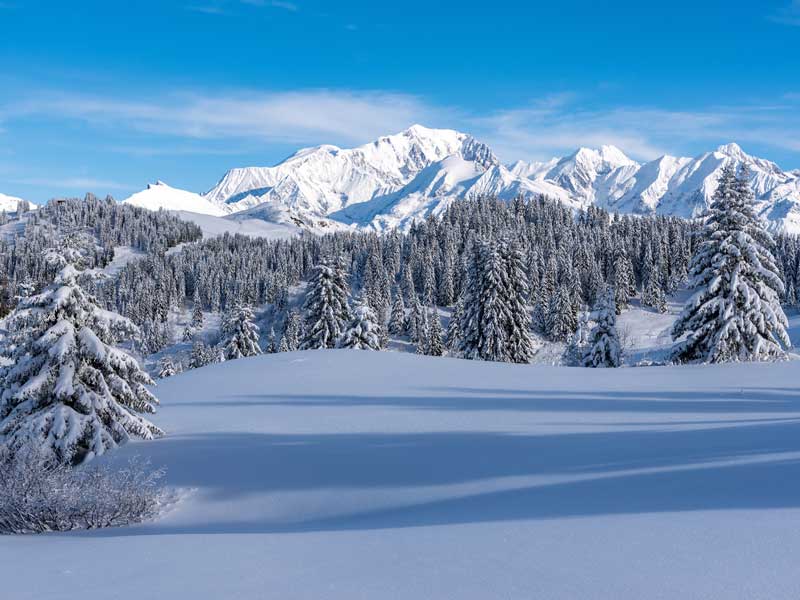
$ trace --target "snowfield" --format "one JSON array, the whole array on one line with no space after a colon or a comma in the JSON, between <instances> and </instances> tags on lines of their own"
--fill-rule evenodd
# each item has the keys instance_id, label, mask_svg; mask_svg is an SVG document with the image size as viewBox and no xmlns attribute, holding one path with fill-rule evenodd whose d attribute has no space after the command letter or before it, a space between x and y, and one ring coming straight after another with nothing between
<instances>
[{"instance_id":1,"label":"snowfield","mask_svg":"<svg viewBox=\"0 0 800 600\"><path fill-rule=\"evenodd\" d=\"M123 529L0 538L0 574L5 596L16 600L182 598L368 599L421 598L793 599L800 596L796 557L800 551L800 363L601 369L507 365L394 353L339 350L284 353L217 364L163 380L156 390L163 404L153 421L169 433L160 441L132 443L107 458L119 462L136 453L167 469L167 482L182 498L156 522Z\"/></svg>"}]
</instances>

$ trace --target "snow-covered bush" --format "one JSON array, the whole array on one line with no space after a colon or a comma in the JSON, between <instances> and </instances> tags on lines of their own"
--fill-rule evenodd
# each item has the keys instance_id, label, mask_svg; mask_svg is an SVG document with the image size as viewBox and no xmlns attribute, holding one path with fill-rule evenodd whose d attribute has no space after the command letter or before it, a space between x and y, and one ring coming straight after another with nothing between
<instances>
[{"instance_id":1,"label":"snow-covered bush","mask_svg":"<svg viewBox=\"0 0 800 600\"><path fill-rule=\"evenodd\" d=\"M29 447L13 453L9 448L0 446L0 534L17 534L102 528L132 524L155 517L166 500L166 494L160 482L164 474L163 470L153 470L147 462L132 458L124 468L117 469L95 461L83 467L73 468L34 448Z\"/></svg>"}]
</instances>

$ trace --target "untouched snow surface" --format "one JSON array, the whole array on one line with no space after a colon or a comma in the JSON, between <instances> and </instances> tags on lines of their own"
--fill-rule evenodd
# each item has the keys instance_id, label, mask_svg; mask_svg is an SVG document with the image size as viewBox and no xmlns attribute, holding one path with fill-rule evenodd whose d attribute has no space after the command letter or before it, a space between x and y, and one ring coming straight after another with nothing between
<instances>
[{"instance_id":1,"label":"untouched snow surface","mask_svg":"<svg viewBox=\"0 0 800 600\"><path fill-rule=\"evenodd\" d=\"M176 216L183 220L195 223L201 230L205 238L215 237L227 233L245 235L251 237L260 237L274 239L287 239L299 235L301 231L298 227L280 223L276 223L259 219L227 218L184 211L175 211Z\"/></svg>"},{"instance_id":2,"label":"untouched snow surface","mask_svg":"<svg viewBox=\"0 0 800 600\"><path fill-rule=\"evenodd\" d=\"M6 596L18 600L97 598L266 598L419 599L423 598L792 599L800 596L796 557L800 551L800 363L635 368L602 370L496 364L362 351L315 351L255 357L214 365L164 380L156 390L163 403L154 421L169 433L162 441L131 443L109 458L118 462L137 453L168 469L167 480L185 496L156 523L104 531L0 538L0 576Z\"/></svg>"},{"instance_id":3,"label":"untouched snow surface","mask_svg":"<svg viewBox=\"0 0 800 600\"><path fill-rule=\"evenodd\" d=\"M154 184L149 184L145 190L135 193L122 202L135 206L138 206L153 211L163 210L178 211L187 211L205 215L222 216L228 213L214 204L201 195L172 187L163 182L159 181Z\"/></svg>"}]
</instances>

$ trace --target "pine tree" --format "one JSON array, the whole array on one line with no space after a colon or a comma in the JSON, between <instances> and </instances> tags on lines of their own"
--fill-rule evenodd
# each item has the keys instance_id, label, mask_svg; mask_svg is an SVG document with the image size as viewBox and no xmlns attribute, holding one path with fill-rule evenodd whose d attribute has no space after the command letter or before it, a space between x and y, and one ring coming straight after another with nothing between
<instances>
[{"instance_id":1,"label":"pine tree","mask_svg":"<svg viewBox=\"0 0 800 600\"><path fill-rule=\"evenodd\" d=\"M170 377L176 375L176 369L170 356L166 356L161 359L160 364L160 368L158 377L162 379Z\"/></svg>"},{"instance_id":2,"label":"pine tree","mask_svg":"<svg viewBox=\"0 0 800 600\"><path fill-rule=\"evenodd\" d=\"M642 294L642 305L651 307L660 313L665 313L667 309L666 295L660 283L656 272L651 272L645 284Z\"/></svg>"},{"instance_id":3,"label":"pine tree","mask_svg":"<svg viewBox=\"0 0 800 600\"><path fill-rule=\"evenodd\" d=\"M52 284L38 294L23 299L7 320L9 335L7 350L11 365L3 369L0 396L0 434L12 449L30 445L51 454L56 461L74 464L89 459L126 442L131 437L150 439L162 435L162 431L137 413L154 413L158 401L145 386L154 383L132 357L112 345L114 340L129 339L136 335L137 329L131 321L115 313L101 309L94 298L85 293L77 283L79 273L72 265L60 260L61 268Z\"/></svg>"},{"instance_id":4,"label":"pine tree","mask_svg":"<svg viewBox=\"0 0 800 600\"><path fill-rule=\"evenodd\" d=\"M574 332L570 337L563 356L563 364L571 366L581 366L585 355L586 355L590 331L589 324L589 314L583 310L578 316L577 326Z\"/></svg>"},{"instance_id":5,"label":"pine tree","mask_svg":"<svg viewBox=\"0 0 800 600\"><path fill-rule=\"evenodd\" d=\"M524 257L518 245L504 240L500 247L500 252L507 272L508 286L507 292L508 320L507 324L508 332L507 344L509 360L515 363L529 363L534 353L534 344L530 333L531 319L526 303L528 298L529 289Z\"/></svg>"},{"instance_id":6,"label":"pine tree","mask_svg":"<svg viewBox=\"0 0 800 600\"><path fill-rule=\"evenodd\" d=\"M291 310L286 317L284 324L284 328L281 340L281 346L285 346L285 350L278 351L294 351L298 349L300 345L301 329L302 324L300 315L297 310Z\"/></svg>"},{"instance_id":7,"label":"pine tree","mask_svg":"<svg viewBox=\"0 0 800 600\"><path fill-rule=\"evenodd\" d=\"M222 344L225 359L230 360L259 355L262 351L259 342L259 329L254 320L254 314L251 308L245 305L237 305L226 314L222 328L223 339ZM272 333L274 341L274 331Z\"/></svg>"},{"instance_id":8,"label":"pine tree","mask_svg":"<svg viewBox=\"0 0 800 600\"><path fill-rule=\"evenodd\" d=\"M574 332L577 326L577 312L573 303L571 290L565 285L561 285L555 294L550 309L549 322L550 335L553 340L558 341L567 341Z\"/></svg>"},{"instance_id":9,"label":"pine tree","mask_svg":"<svg viewBox=\"0 0 800 600\"><path fill-rule=\"evenodd\" d=\"M266 353L271 354L278 352L278 341L277 343L274 327L271 327L268 337L268 342L267 346Z\"/></svg>"},{"instance_id":10,"label":"pine tree","mask_svg":"<svg viewBox=\"0 0 800 600\"><path fill-rule=\"evenodd\" d=\"M456 353L461 345L461 321L463 318L464 308L463 295L458 298L450 316L450 320L447 325L447 332L445 335L445 343L448 349Z\"/></svg>"},{"instance_id":11,"label":"pine tree","mask_svg":"<svg viewBox=\"0 0 800 600\"><path fill-rule=\"evenodd\" d=\"M398 292L395 297L395 300L392 306L390 320L388 326L389 333L396 335L402 335L405 331L405 307L402 294Z\"/></svg>"},{"instance_id":12,"label":"pine tree","mask_svg":"<svg viewBox=\"0 0 800 600\"><path fill-rule=\"evenodd\" d=\"M424 346L424 354L431 356L442 356L445 350L443 340L443 332L439 315L435 308L431 308L428 314L427 320L428 326L426 331L427 335Z\"/></svg>"},{"instance_id":13,"label":"pine tree","mask_svg":"<svg viewBox=\"0 0 800 600\"><path fill-rule=\"evenodd\" d=\"M193 309L192 316L191 325L193 329L202 329L204 321L204 316L202 311L202 307L199 294L197 288L195 288L193 303Z\"/></svg>"},{"instance_id":14,"label":"pine tree","mask_svg":"<svg viewBox=\"0 0 800 600\"><path fill-rule=\"evenodd\" d=\"M784 348L791 345L786 331L787 321L779 302L784 290L773 255L774 242L756 216L753 205L753 195L748 183L746 170L737 177L732 166L726 165L723 170L706 219L701 241L697 247L690 266L690 284L696 291L686 304L673 329L673 339L680 339L673 357L682 362L760 361L785 358Z\"/></svg>"},{"instance_id":15,"label":"pine tree","mask_svg":"<svg viewBox=\"0 0 800 600\"><path fill-rule=\"evenodd\" d=\"M315 267L314 273L307 292L304 304L305 320L305 335L301 349L318 349L335 347L344 327L351 318L351 313L348 301L348 286L344 270L340 264L329 261L324 261Z\"/></svg>"},{"instance_id":16,"label":"pine tree","mask_svg":"<svg viewBox=\"0 0 800 600\"><path fill-rule=\"evenodd\" d=\"M452 326L459 334L459 352L464 358L512 362L528 362L533 353L533 344L528 332L529 320L525 303L527 283L521 255L505 243L479 243L473 248L471 260L468 266L467 283L457 311L459 315L458 322Z\"/></svg>"},{"instance_id":17,"label":"pine tree","mask_svg":"<svg viewBox=\"0 0 800 600\"><path fill-rule=\"evenodd\" d=\"M353 317L341 337L337 345L340 348L346 348L366 350L381 350L380 337L380 326L372 309L365 301L360 301L355 309Z\"/></svg>"},{"instance_id":18,"label":"pine tree","mask_svg":"<svg viewBox=\"0 0 800 600\"><path fill-rule=\"evenodd\" d=\"M203 341L196 341L193 345L190 357L189 366L190 369L200 368L210 364L216 361L216 354L213 348L209 348Z\"/></svg>"},{"instance_id":19,"label":"pine tree","mask_svg":"<svg viewBox=\"0 0 800 600\"><path fill-rule=\"evenodd\" d=\"M583 360L583 365L591 368L606 367L619 367L621 360L621 350L616 328L616 295L613 288L609 288L601 297L591 316L595 324L589 336L587 344L588 350Z\"/></svg>"}]
</instances>

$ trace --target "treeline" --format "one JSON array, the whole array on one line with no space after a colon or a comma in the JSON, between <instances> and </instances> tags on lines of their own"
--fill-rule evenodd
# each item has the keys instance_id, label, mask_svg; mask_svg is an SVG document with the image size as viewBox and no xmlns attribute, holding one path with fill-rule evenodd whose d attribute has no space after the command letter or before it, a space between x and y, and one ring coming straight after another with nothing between
<instances>
[{"instance_id":1,"label":"treeline","mask_svg":"<svg viewBox=\"0 0 800 600\"><path fill-rule=\"evenodd\" d=\"M203 236L196 224L185 222L170 213L151 211L115 202L110 196L101 200L90 194L83 199L54 200L35 211L23 212L4 226L4 236L0 238L0 307L6 313L18 297L40 289L51 282L57 270L46 258L48 249L70 248L80 250L82 267L89 269L104 267L114 258L114 247L128 246L150 254L159 254L181 243L197 241Z\"/></svg>"}]
</instances>

